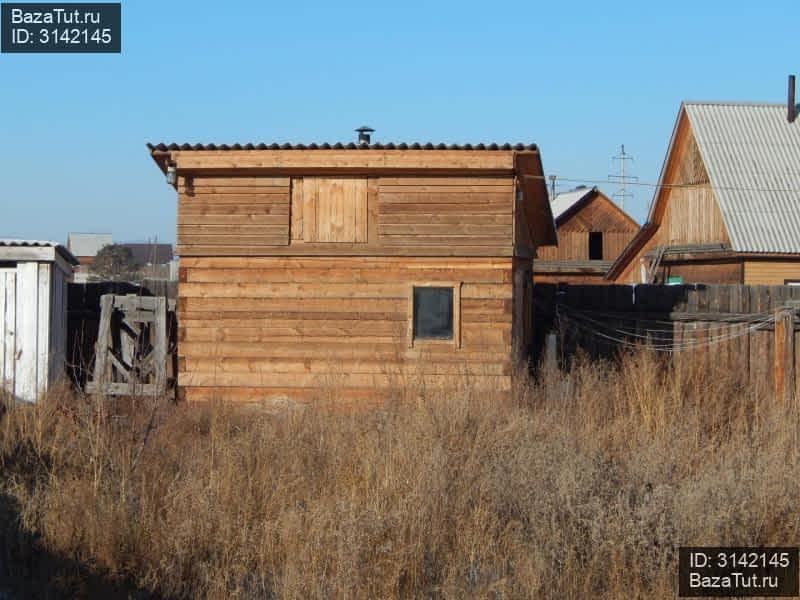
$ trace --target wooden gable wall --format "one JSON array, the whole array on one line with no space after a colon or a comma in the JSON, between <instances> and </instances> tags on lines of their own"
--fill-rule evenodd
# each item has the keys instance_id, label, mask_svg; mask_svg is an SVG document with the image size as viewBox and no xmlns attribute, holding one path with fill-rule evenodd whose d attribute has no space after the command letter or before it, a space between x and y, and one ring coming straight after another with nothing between
<instances>
[{"instance_id":1,"label":"wooden gable wall","mask_svg":"<svg viewBox=\"0 0 800 600\"><path fill-rule=\"evenodd\" d=\"M545 246L538 249L537 258L544 261L584 261L589 259L589 232L599 232L603 234L603 261L614 261L639 230L639 225L602 193L595 193L592 198L557 224L558 246Z\"/></svg>"},{"instance_id":2,"label":"wooden gable wall","mask_svg":"<svg viewBox=\"0 0 800 600\"><path fill-rule=\"evenodd\" d=\"M650 251L661 246L720 243L730 244L729 238L718 203L710 182L686 114L682 112L678 122L670 154L667 158L663 180L664 186L656 191L655 202L650 218L656 230L635 251L615 280L621 282L640 282L640 259Z\"/></svg>"}]
</instances>

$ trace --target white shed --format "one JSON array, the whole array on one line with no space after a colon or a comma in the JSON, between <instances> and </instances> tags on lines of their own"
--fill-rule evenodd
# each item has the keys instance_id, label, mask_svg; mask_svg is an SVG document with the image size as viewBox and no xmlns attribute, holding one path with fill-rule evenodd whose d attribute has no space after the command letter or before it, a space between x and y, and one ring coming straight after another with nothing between
<instances>
[{"instance_id":1,"label":"white shed","mask_svg":"<svg viewBox=\"0 0 800 600\"><path fill-rule=\"evenodd\" d=\"M66 248L55 242L30 240L0 239L0 386L16 399L34 403L50 385L64 377L67 336L67 285L77 260Z\"/></svg>"}]
</instances>

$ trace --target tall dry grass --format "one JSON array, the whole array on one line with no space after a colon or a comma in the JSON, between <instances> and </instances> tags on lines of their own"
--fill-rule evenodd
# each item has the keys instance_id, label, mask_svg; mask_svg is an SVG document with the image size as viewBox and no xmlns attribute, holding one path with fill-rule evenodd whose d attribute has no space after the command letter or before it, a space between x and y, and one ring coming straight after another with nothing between
<instances>
[{"instance_id":1,"label":"tall dry grass","mask_svg":"<svg viewBox=\"0 0 800 600\"><path fill-rule=\"evenodd\" d=\"M427 394L424 400L395 402L367 411L341 411L323 404L312 409L289 408L277 414L220 404L204 407L142 402L109 404L56 395L32 408L9 407L0 423L3 491L19 505L21 527L37 535L45 550L169 597L371 598L418 597L654 598L674 596L678 545L778 545L798 543L800 480L797 411L775 403L767 390L743 384L735 374L688 360L667 364L645 350L626 357L619 366L578 363L569 374L550 373L505 403L474 394Z\"/></svg>"}]
</instances>

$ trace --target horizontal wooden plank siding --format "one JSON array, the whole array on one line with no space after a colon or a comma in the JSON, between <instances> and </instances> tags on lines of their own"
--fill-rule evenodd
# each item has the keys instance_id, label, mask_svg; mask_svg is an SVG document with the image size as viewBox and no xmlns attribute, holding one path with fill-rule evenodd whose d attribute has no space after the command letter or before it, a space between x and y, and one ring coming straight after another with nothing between
<instances>
[{"instance_id":1,"label":"horizontal wooden plank siding","mask_svg":"<svg viewBox=\"0 0 800 600\"><path fill-rule=\"evenodd\" d=\"M744 262L744 283L750 285L781 285L785 283L796 283L800 282L800 260L792 261L769 259L763 260L748 260Z\"/></svg>"},{"instance_id":2,"label":"horizontal wooden plank siding","mask_svg":"<svg viewBox=\"0 0 800 600\"><path fill-rule=\"evenodd\" d=\"M410 178L379 178L378 185L379 242L383 246L438 245L449 247L467 246L478 247L497 247L513 240L513 212L514 190L512 178Z\"/></svg>"},{"instance_id":3,"label":"horizontal wooden plank siding","mask_svg":"<svg viewBox=\"0 0 800 600\"><path fill-rule=\"evenodd\" d=\"M289 245L290 195L290 179L274 177L197 177L181 178L178 188L178 222L177 233L178 253L182 256L210 254L228 254L233 246L245 245L263 254L269 247Z\"/></svg>"},{"instance_id":4,"label":"horizontal wooden plank siding","mask_svg":"<svg viewBox=\"0 0 800 600\"><path fill-rule=\"evenodd\" d=\"M512 300L512 260L499 258L287 257L189 257L182 260L178 307L179 329L179 382L188 401L213 398L251 400L285 397L295 399L321 397L333 388L357 395L372 389L374 398L401 385L452 386L464 379L477 389L505 393L511 388ZM447 341L409 343L409 297L413 284L460 285L460 347Z\"/></svg>"}]
</instances>

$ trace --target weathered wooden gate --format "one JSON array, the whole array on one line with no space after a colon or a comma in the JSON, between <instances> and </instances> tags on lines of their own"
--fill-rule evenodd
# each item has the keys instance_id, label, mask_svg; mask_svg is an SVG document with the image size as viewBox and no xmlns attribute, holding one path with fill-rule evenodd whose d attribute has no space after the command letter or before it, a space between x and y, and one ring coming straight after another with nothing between
<instances>
[{"instance_id":1,"label":"weathered wooden gate","mask_svg":"<svg viewBox=\"0 0 800 600\"><path fill-rule=\"evenodd\" d=\"M168 344L167 322L168 300L164 297L148 297L133 295L120 296L108 294L101 297L101 312L97 343L95 347L95 362L92 380L87 383L86 392L110 395L157 395L165 392L167 388L167 362L170 351Z\"/></svg>"}]
</instances>

